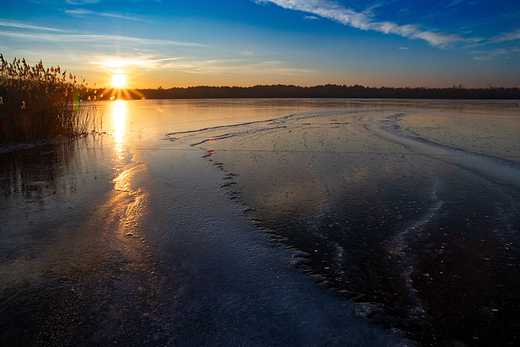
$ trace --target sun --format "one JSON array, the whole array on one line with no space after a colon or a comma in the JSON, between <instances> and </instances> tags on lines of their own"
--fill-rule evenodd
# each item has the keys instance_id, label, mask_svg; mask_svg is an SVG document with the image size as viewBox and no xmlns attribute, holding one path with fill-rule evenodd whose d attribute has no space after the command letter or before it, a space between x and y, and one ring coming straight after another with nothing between
<instances>
[{"instance_id":1,"label":"sun","mask_svg":"<svg viewBox=\"0 0 520 347\"><path fill-rule=\"evenodd\" d=\"M126 84L126 79L125 75L121 73L116 73L118 74L113 75L112 79L112 83L114 87L119 88L123 88Z\"/></svg>"}]
</instances>

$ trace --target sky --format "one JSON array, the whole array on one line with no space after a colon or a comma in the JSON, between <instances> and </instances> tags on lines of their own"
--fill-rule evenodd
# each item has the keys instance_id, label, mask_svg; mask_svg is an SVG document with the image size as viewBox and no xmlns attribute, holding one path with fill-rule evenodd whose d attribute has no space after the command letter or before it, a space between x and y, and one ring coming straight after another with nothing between
<instances>
[{"instance_id":1,"label":"sky","mask_svg":"<svg viewBox=\"0 0 520 347\"><path fill-rule=\"evenodd\" d=\"M352 85L358 84L370 87L448 87L462 85L468 88L507 87L520 87L520 1L516 0L281 0L151 0L115 1L93 0L1 0L0 5L0 51L6 59L25 58L32 66L42 60L45 67L57 66L85 79L90 86L109 87L114 73L124 74L129 88L162 88L200 86L244 86L280 84L307 86L326 84Z\"/></svg>"}]
</instances>

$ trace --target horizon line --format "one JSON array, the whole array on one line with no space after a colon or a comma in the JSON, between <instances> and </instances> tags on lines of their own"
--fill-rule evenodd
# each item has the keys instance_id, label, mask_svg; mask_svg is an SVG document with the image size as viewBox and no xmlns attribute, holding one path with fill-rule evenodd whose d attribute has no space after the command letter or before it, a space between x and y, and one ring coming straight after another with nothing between
<instances>
[{"instance_id":1,"label":"horizon line","mask_svg":"<svg viewBox=\"0 0 520 347\"><path fill-rule=\"evenodd\" d=\"M467 87L462 84L453 84L452 86L438 87L416 86L415 87L409 86L395 87L397 86L382 86L378 87L372 86L367 86L360 84L353 84L349 85L345 84L337 84L328 83L324 84L320 84L305 86L307 85L283 84L258 84L245 86L233 85L200 85L165 87L161 86L157 87L148 87L122 88L106 87L88 88L91 89L115 89L138 90L166 90L177 89L200 88L243 88L266 87L288 87L307 88L324 87L328 86L352 88L353 87L360 87L368 89L381 89L385 88L400 89L460 89L464 90L479 89L519 89L520 86L507 87L488 84L484 87Z\"/></svg>"}]
</instances>

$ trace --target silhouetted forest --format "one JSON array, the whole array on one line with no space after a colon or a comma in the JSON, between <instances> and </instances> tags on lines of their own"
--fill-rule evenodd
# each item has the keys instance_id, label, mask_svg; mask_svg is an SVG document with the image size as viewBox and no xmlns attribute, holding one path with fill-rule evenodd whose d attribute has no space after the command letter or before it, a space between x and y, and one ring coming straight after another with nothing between
<instances>
[{"instance_id":1,"label":"silhouetted forest","mask_svg":"<svg viewBox=\"0 0 520 347\"><path fill-rule=\"evenodd\" d=\"M476 89L465 88L461 85L448 88L399 88L385 87L375 88L356 85L351 86L327 84L309 87L290 85L258 85L250 87L229 87L201 86L182 88L135 89L116 96L125 99L137 99L141 98L152 99L186 99L209 98L398 98L421 99L520 99L520 88L512 88L492 87ZM114 95L115 91L105 91L97 92L97 99L107 99Z\"/></svg>"}]
</instances>

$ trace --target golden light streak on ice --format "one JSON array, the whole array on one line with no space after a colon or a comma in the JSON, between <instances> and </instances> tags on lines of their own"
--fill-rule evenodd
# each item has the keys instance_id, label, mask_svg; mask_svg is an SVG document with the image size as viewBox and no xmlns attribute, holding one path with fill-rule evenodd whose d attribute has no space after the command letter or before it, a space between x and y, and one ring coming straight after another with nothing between
<instances>
[{"instance_id":1,"label":"golden light streak on ice","mask_svg":"<svg viewBox=\"0 0 520 347\"><path fill-rule=\"evenodd\" d=\"M116 100L113 105L113 113L114 133L115 149L119 156L121 156L123 148L124 134L127 128L125 124L126 113L125 106L125 101L121 100Z\"/></svg>"}]
</instances>

